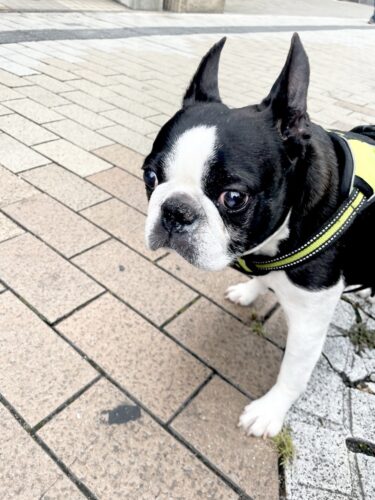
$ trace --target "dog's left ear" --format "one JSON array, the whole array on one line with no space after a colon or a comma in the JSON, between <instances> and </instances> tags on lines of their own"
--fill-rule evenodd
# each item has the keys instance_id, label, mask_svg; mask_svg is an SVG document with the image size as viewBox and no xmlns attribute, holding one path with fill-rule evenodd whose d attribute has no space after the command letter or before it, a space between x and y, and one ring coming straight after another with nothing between
<instances>
[{"instance_id":1,"label":"dog's left ear","mask_svg":"<svg viewBox=\"0 0 375 500\"><path fill-rule=\"evenodd\" d=\"M194 76L191 81L183 99L182 107L187 107L198 102L221 102L218 85L218 71L220 55L226 40L226 37L224 37L212 47L202 59Z\"/></svg>"},{"instance_id":2,"label":"dog's left ear","mask_svg":"<svg viewBox=\"0 0 375 500\"><path fill-rule=\"evenodd\" d=\"M267 97L262 104L267 106L271 106L274 118L279 128L282 138L295 146L303 146L306 141L310 136L310 121L307 112L307 94L309 82L309 64L307 56L297 32L292 37L291 45L285 65Z\"/></svg>"}]
</instances>

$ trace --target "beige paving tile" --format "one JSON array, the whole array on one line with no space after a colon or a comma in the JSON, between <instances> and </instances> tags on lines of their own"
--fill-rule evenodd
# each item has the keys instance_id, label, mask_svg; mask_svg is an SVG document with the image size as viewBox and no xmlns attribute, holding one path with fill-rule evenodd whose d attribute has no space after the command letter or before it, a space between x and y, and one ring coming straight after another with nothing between
<instances>
[{"instance_id":1,"label":"beige paving tile","mask_svg":"<svg viewBox=\"0 0 375 500\"><path fill-rule=\"evenodd\" d=\"M57 134L67 140L88 151L109 145L114 142L72 120L67 119L45 125L49 130Z\"/></svg>"},{"instance_id":2,"label":"beige paving tile","mask_svg":"<svg viewBox=\"0 0 375 500\"><path fill-rule=\"evenodd\" d=\"M141 179L143 179L143 173L141 169L144 160L144 156L124 146L117 144L113 144L113 145L98 149L93 152L100 157L118 167L122 168L135 175Z\"/></svg>"},{"instance_id":3,"label":"beige paving tile","mask_svg":"<svg viewBox=\"0 0 375 500\"><path fill-rule=\"evenodd\" d=\"M120 109L114 109L114 110L103 112L102 115L117 123L121 124L130 129L143 135L147 135L148 134L156 131L159 127L152 123L128 112Z\"/></svg>"},{"instance_id":4,"label":"beige paving tile","mask_svg":"<svg viewBox=\"0 0 375 500\"><path fill-rule=\"evenodd\" d=\"M14 174L5 169L4 167L0 166L0 207L4 206L11 203L24 199L37 193L38 191L27 183Z\"/></svg>"},{"instance_id":5,"label":"beige paving tile","mask_svg":"<svg viewBox=\"0 0 375 500\"><path fill-rule=\"evenodd\" d=\"M172 253L160 261L159 265L173 274L236 316L246 323L251 324L254 319L263 317L276 303L275 296L271 293L261 296L249 307L245 307L234 304L225 298L225 291L230 286L241 282L245 282L249 279L235 270L230 268L217 272L202 271L194 267L177 254Z\"/></svg>"},{"instance_id":6,"label":"beige paving tile","mask_svg":"<svg viewBox=\"0 0 375 500\"><path fill-rule=\"evenodd\" d=\"M38 168L22 173L22 177L61 202L76 211L81 210L94 204L109 199L110 195L63 168L55 164L51 164L46 166Z\"/></svg>"},{"instance_id":7,"label":"beige paving tile","mask_svg":"<svg viewBox=\"0 0 375 500\"><path fill-rule=\"evenodd\" d=\"M96 377L98 373L32 311L10 292L6 292L0 295L0 392L7 400L27 422L30 426L34 426L74 394Z\"/></svg>"},{"instance_id":8,"label":"beige paving tile","mask_svg":"<svg viewBox=\"0 0 375 500\"><path fill-rule=\"evenodd\" d=\"M119 143L132 149L141 154L146 155L150 153L152 147L153 141L146 137L134 131L120 125L116 125L114 126L105 128L100 130L101 133L107 137Z\"/></svg>"},{"instance_id":9,"label":"beige paving tile","mask_svg":"<svg viewBox=\"0 0 375 500\"><path fill-rule=\"evenodd\" d=\"M62 119L61 115L46 107L27 98L23 99L20 99L9 101L2 103L7 107L28 118L35 122L40 124L57 120Z\"/></svg>"},{"instance_id":10,"label":"beige paving tile","mask_svg":"<svg viewBox=\"0 0 375 500\"><path fill-rule=\"evenodd\" d=\"M150 410L164 421L168 420L191 394L210 375L210 370L125 305L110 295L106 294L74 314L58 325L58 329L93 359L111 376Z\"/></svg>"},{"instance_id":11,"label":"beige paving tile","mask_svg":"<svg viewBox=\"0 0 375 500\"><path fill-rule=\"evenodd\" d=\"M63 139L35 146L35 149L53 161L67 168L80 176L85 176L111 168L110 164L100 159L86 151Z\"/></svg>"},{"instance_id":12,"label":"beige paving tile","mask_svg":"<svg viewBox=\"0 0 375 500\"><path fill-rule=\"evenodd\" d=\"M165 327L168 332L208 363L254 398L263 395L275 383L282 357L281 351L256 333L233 317L205 299L201 298L173 321Z\"/></svg>"},{"instance_id":13,"label":"beige paving tile","mask_svg":"<svg viewBox=\"0 0 375 500\"><path fill-rule=\"evenodd\" d=\"M285 314L280 306L271 317L265 322L264 327L264 333L266 337L270 339L274 342L280 347L284 348L286 344L287 332L288 329Z\"/></svg>"},{"instance_id":14,"label":"beige paving tile","mask_svg":"<svg viewBox=\"0 0 375 500\"><path fill-rule=\"evenodd\" d=\"M87 178L92 182L121 200L143 212L145 215L147 212L147 200L144 183L139 179L119 168L115 167L105 172L93 175Z\"/></svg>"},{"instance_id":15,"label":"beige paving tile","mask_svg":"<svg viewBox=\"0 0 375 500\"><path fill-rule=\"evenodd\" d=\"M2 165L14 172L19 172L38 166L44 165L49 163L49 160L8 135L0 132L0 149L1 153L0 157L0 161Z\"/></svg>"},{"instance_id":16,"label":"beige paving tile","mask_svg":"<svg viewBox=\"0 0 375 500\"><path fill-rule=\"evenodd\" d=\"M0 84L0 101L5 101L13 99L17 99L22 97L22 94L19 94L18 92L11 89L4 85Z\"/></svg>"},{"instance_id":17,"label":"beige paving tile","mask_svg":"<svg viewBox=\"0 0 375 500\"><path fill-rule=\"evenodd\" d=\"M92 130L94 130L113 125L115 124L109 120L101 115L76 104L68 104L70 105L60 106L57 109L58 112L67 117L79 123Z\"/></svg>"},{"instance_id":18,"label":"beige paving tile","mask_svg":"<svg viewBox=\"0 0 375 500\"><path fill-rule=\"evenodd\" d=\"M57 94L37 85L31 85L25 87L19 88L18 91L22 94L43 105L47 107L59 106L62 105L69 104L69 101L58 95Z\"/></svg>"},{"instance_id":19,"label":"beige paving tile","mask_svg":"<svg viewBox=\"0 0 375 500\"><path fill-rule=\"evenodd\" d=\"M0 116L12 114L13 113L12 110L11 110L0 104Z\"/></svg>"},{"instance_id":20,"label":"beige paving tile","mask_svg":"<svg viewBox=\"0 0 375 500\"><path fill-rule=\"evenodd\" d=\"M47 75L43 74L39 74L30 76L25 79L21 80L27 83L30 82L34 84L44 88L54 93L67 92L73 88L67 83L57 80Z\"/></svg>"},{"instance_id":21,"label":"beige paving tile","mask_svg":"<svg viewBox=\"0 0 375 500\"><path fill-rule=\"evenodd\" d=\"M90 110L94 112L100 112L108 110L113 108L113 105L99 99L88 94L84 92L78 91L69 91L71 92L66 92L62 94L65 98Z\"/></svg>"},{"instance_id":22,"label":"beige paving tile","mask_svg":"<svg viewBox=\"0 0 375 500\"><path fill-rule=\"evenodd\" d=\"M7 217L4 214L0 213L0 242L4 241L18 235L22 234L25 231Z\"/></svg>"},{"instance_id":23,"label":"beige paving tile","mask_svg":"<svg viewBox=\"0 0 375 500\"><path fill-rule=\"evenodd\" d=\"M72 470L90 489L100 500L110 500L120 498L147 500L157 498L161 500L193 499L202 498L209 500L231 500L238 497L233 492L187 450L143 412L138 410L136 406L117 389L103 379L96 384L39 431L41 437L65 463L70 463ZM118 421L124 423L116 423L116 411L119 415Z\"/></svg>"},{"instance_id":24,"label":"beige paving tile","mask_svg":"<svg viewBox=\"0 0 375 500\"><path fill-rule=\"evenodd\" d=\"M85 498L71 481L62 473L60 469L31 437L27 433L5 407L0 404L0 418L2 430L0 436L0 497L4 499L30 499L43 498L47 500L68 498L74 500L80 500Z\"/></svg>"},{"instance_id":25,"label":"beige paving tile","mask_svg":"<svg viewBox=\"0 0 375 500\"><path fill-rule=\"evenodd\" d=\"M16 221L68 258L89 248L109 238L109 236L80 216L45 194L39 192L39 194L3 208L5 212Z\"/></svg>"},{"instance_id":26,"label":"beige paving tile","mask_svg":"<svg viewBox=\"0 0 375 500\"><path fill-rule=\"evenodd\" d=\"M161 249L154 252L147 249L145 242L144 230L145 222L145 216L132 208L115 199L112 199L105 202L85 210L81 212L84 216L110 233L131 247L152 260L154 260L166 253L166 251Z\"/></svg>"},{"instance_id":27,"label":"beige paving tile","mask_svg":"<svg viewBox=\"0 0 375 500\"><path fill-rule=\"evenodd\" d=\"M28 81L15 75L7 71L0 69L0 83L8 87L18 87L28 85Z\"/></svg>"},{"instance_id":28,"label":"beige paving tile","mask_svg":"<svg viewBox=\"0 0 375 500\"><path fill-rule=\"evenodd\" d=\"M96 247L73 259L75 263L133 307L157 324L161 324L195 298L196 294L179 282L156 267L148 261L118 242L112 240Z\"/></svg>"},{"instance_id":29,"label":"beige paving tile","mask_svg":"<svg viewBox=\"0 0 375 500\"><path fill-rule=\"evenodd\" d=\"M161 127L162 126L170 119L170 116L164 114L160 114L149 118L149 121L156 124Z\"/></svg>"},{"instance_id":30,"label":"beige paving tile","mask_svg":"<svg viewBox=\"0 0 375 500\"><path fill-rule=\"evenodd\" d=\"M26 145L29 146L59 138L44 128L17 114L12 114L0 117L0 129ZM36 153L30 151L31 155Z\"/></svg>"},{"instance_id":31,"label":"beige paving tile","mask_svg":"<svg viewBox=\"0 0 375 500\"><path fill-rule=\"evenodd\" d=\"M24 234L0 244L0 278L21 296L35 309L50 322L55 321L102 292L102 288L90 279L44 244L29 234Z\"/></svg>"},{"instance_id":32,"label":"beige paving tile","mask_svg":"<svg viewBox=\"0 0 375 500\"><path fill-rule=\"evenodd\" d=\"M180 434L214 464L235 483L239 485L253 500L277 500L279 496L278 469L277 454L270 441L246 436L237 427L238 418L248 401L244 396L216 376L199 394L176 419L172 425Z\"/></svg>"}]
</instances>

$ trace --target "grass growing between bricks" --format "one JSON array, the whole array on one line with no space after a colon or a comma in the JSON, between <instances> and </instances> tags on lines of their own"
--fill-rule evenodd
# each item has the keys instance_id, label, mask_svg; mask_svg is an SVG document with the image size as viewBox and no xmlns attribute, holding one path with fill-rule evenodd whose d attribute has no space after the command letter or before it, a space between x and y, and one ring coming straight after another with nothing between
<instances>
[{"instance_id":1,"label":"grass growing between bricks","mask_svg":"<svg viewBox=\"0 0 375 500\"><path fill-rule=\"evenodd\" d=\"M365 348L371 349L375 349L375 330L368 328L365 322L361 321L352 325L351 329L349 330L348 335L353 345L357 348L358 352L362 352Z\"/></svg>"},{"instance_id":2,"label":"grass growing between bricks","mask_svg":"<svg viewBox=\"0 0 375 500\"><path fill-rule=\"evenodd\" d=\"M271 439L276 448L279 458L280 466L284 467L292 461L295 455L295 450L292 438L290 429L287 427L282 429L280 433Z\"/></svg>"}]
</instances>

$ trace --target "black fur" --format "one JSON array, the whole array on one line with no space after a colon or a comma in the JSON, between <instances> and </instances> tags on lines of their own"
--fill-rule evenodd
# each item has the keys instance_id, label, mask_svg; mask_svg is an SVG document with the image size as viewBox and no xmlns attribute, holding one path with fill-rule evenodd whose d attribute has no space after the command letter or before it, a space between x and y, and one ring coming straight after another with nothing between
<instances>
[{"instance_id":1,"label":"black fur","mask_svg":"<svg viewBox=\"0 0 375 500\"><path fill-rule=\"evenodd\" d=\"M218 209L232 237L230 247L234 255L239 255L261 243L277 229L290 211L290 236L280 244L279 250L281 254L294 250L321 228L342 202L339 156L330 134L318 125L311 123L307 110L307 92L309 80L309 63L299 37L295 33L284 68L273 86L269 95L258 105L231 110L221 102L217 83L219 58L225 39L216 44L204 57L184 97L182 109L162 128L155 141L152 151L145 161L144 168L153 168L158 175L159 183L164 182L163 158L168 152L175 139L186 130L198 125L214 125L217 130L219 146L204 182L204 192L215 204L223 190L239 190L249 194L250 200L247 206L236 214L231 214L218 204ZM334 285L343 273L347 285L358 284L375 287L375 266L372 260L371 232L375 219L375 203L359 216L351 227L335 245L308 262L286 273L294 283L307 289L314 290Z\"/></svg>"}]
</instances>

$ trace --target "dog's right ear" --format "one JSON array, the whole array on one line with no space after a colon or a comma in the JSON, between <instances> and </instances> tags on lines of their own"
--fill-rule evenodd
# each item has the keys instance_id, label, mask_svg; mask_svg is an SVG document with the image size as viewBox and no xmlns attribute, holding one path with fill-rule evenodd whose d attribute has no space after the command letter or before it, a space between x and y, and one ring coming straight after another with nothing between
<instances>
[{"instance_id":1,"label":"dog's right ear","mask_svg":"<svg viewBox=\"0 0 375 500\"><path fill-rule=\"evenodd\" d=\"M203 58L186 92L182 102L183 107L187 107L196 103L197 102L221 102L218 85L218 70L220 55L226 40L225 36L211 48Z\"/></svg>"}]
</instances>

